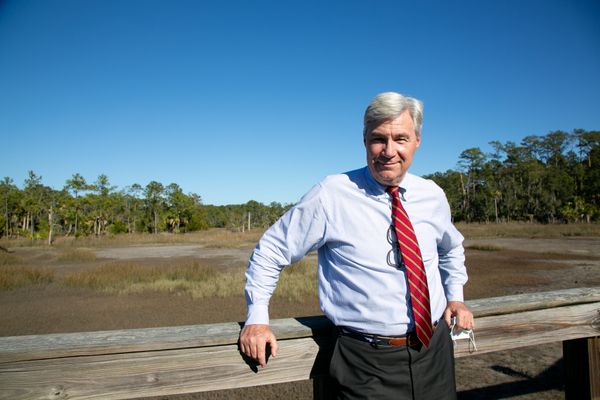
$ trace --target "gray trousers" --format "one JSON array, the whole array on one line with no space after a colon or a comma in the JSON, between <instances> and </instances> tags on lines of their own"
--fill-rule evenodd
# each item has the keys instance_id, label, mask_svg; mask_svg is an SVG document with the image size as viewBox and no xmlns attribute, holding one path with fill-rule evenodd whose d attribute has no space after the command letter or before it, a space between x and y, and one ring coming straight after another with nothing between
<instances>
[{"instance_id":1,"label":"gray trousers","mask_svg":"<svg viewBox=\"0 0 600 400\"><path fill-rule=\"evenodd\" d=\"M393 347L385 346L375 347L368 343L346 336L338 336L330 366L330 376L337 384L337 398L341 400L375 399L414 400L456 400L453 343L449 335L449 329L442 319L436 328L429 348L414 349L406 346Z\"/></svg>"}]
</instances>

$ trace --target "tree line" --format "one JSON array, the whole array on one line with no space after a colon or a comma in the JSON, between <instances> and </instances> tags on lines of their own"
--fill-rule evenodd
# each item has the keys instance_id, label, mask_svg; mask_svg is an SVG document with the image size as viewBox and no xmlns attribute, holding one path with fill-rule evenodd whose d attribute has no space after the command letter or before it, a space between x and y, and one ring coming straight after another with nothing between
<instances>
[{"instance_id":1,"label":"tree line","mask_svg":"<svg viewBox=\"0 0 600 400\"><path fill-rule=\"evenodd\" d=\"M457 168L427 176L444 189L449 201L455 221L482 222L534 221L544 223L569 222L591 222L600 220L600 131L588 131L576 129L572 132L554 131L542 136L533 135L525 137L520 143L495 141L489 142L493 150L487 154L478 147L466 149L460 154Z\"/></svg>"},{"instance_id":2,"label":"tree line","mask_svg":"<svg viewBox=\"0 0 600 400\"><path fill-rule=\"evenodd\" d=\"M21 188L17 187L11 178L5 177L0 183L0 194L2 213L0 217L0 237L27 237L32 239L47 239L50 244L57 235L78 237L84 236L126 233L158 233L162 232L181 233L207 229L214 227L223 227L238 230L267 227L276 221L292 205L273 202L268 205L253 201L238 205L215 206L202 204L201 196L194 193L185 194L177 183L166 185L153 180L145 186L135 183L120 190L111 184L107 175L101 174L91 184L80 174L75 172L59 191L43 184L41 176L30 170Z\"/></svg>"},{"instance_id":3,"label":"tree line","mask_svg":"<svg viewBox=\"0 0 600 400\"><path fill-rule=\"evenodd\" d=\"M600 131L588 131L577 129L572 132L554 131L542 136L527 136L519 143L494 141L490 142L493 152L485 153L478 147L466 149L459 155L458 168L427 175L445 190L456 222L487 222L534 221L544 223L594 221L600 220ZM274 202L267 205L254 201L239 205L216 206L203 204L200 196L194 193L185 194L176 182L166 186L154 180L145 186L135 183L120 190L109 183L109 178L102 173L92 184L77 172L59 190L43 185L41 176L30 170L21 188L17 187L11 178L5 177L0 183L0 197L3 211L0 217L0 237L28 237L32 239L46 239L51 243L55 235L80 236L131 233L187 232L219 227L241 230L269 226L293 205Z\"/></svg>"}]
</instances>

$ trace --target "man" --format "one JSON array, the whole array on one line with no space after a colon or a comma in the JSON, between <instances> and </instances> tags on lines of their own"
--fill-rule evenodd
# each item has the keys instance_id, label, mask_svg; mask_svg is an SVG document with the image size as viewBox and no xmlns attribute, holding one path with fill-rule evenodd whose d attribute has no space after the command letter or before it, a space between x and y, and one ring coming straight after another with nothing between
<instances>
[{"instance_id":1,"label":"man","mask_svg":"<svg viewBox=\"0 0 600 400\"><path fill-rule=\"evenodd\" d=\"M320 305L324 313L337 328L339 334L331 361L330 375L339 385L339 399L455 399L453 348L449 332L452 317L456 317L456 327L464 329L473 329L473 316L463 302L463 286L467 280L464 259L463 238L451 222L450 208L443 192L435 183L407 173L414 155L421 142L422 102L393 92L376 95L365 111L363 136L368 167L326 178L314 187L289 211L264 234L251 257L246 274L247 321L240 334L240 350L264 367L266 363L265 348L269 343L273 357L277 357L277 341L268 324L268 303L282 268L300 259L308 252L318 249L318 277Z\"/></svg>"}]
</instances>

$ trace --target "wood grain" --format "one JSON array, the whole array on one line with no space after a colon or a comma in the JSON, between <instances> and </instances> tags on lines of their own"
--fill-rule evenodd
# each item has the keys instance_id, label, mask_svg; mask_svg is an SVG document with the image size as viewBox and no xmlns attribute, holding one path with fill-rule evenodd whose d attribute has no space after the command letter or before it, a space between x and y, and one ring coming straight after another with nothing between
<instances>
[{"instance_id":1,"label":"wood grain","mask_svg":"<svg viewBox=\"0 0 600 400\"><path fill-rule=\"evenodd\" d=\"M237 343L239 332L243 323L226 323L158 328L120 330L93 332L5 337L0 338L0 363L24 360L104 354L192 348ZM575 289L482 299L466 302L477 317L508 314L516 312L550 308L573 304L582 304L600 301L600 287ZM322 316L273 320L270 324L279 339L310 337L323 334L331 328L330 322Z\"/></svg>"},{"instance_id":2,"label":"wood grain","mask_svg":"<svg viewBox=\"0 0 600 400\"><path fill-rule=\"evenodd\" d=\"M477 350L477 355L492 352L573 339L596 336L600 334L600 326L593 324L600 311L600 302L595 303L549 309L524 312L498 316L490 316L475 319L476 327L474 331ZM471 356L474 352L467 339L455 342L455 357Z\"/></svg>"},{"instance_id":3,"label":"wood grain","mask_svg":"<svg viewBox=\"0 0 600 400\"><path fill-rule=\"evenodd\" d=\"M507 314L523 311L528 311L558 307L570 305L600 302L600 287L592 287L590 288L578 288L561 290L549 292L542 292L521 294L509 296L497 297L472 300L466 302L473 313L476 317Z\"/></svg>"},{"instance_id":4,"label":"wood grain","mask_svg":"<svg viewBox=\"0 0 600 400\"><path fill-rule=\"evenodd\" d=\"M332 340L330 323L322 317L273 320L272 325L279 339L280 349L278 359L270 359L267 367L261 370L241 357L236 344L241 324L232 323L163 328L0 338L0 399L120 399L189 393L303 380L323 375L327 369ZM474 354L466 341L456 342L455 357L461 357L539 344L600 336L600 288L590 288L530 295L521 295L515 298L500 298L477 300L472 306L477 314L475 335L478 351ZM599 363L592 353L589 364ZM597 342L592 342L594 351L598 351Z\"/></svg>"},{"instance_id":5,"label":"wood grain","mask_svg":"<svg viewBox=\"0 0 600 400\"><path fill-rule=\"evenodd\" d=\"M236 344L243 323L226 323L158 328L136 329L92 332L4 337L0 337L0 364L6 362L87 355L113 354L157 350L169 350L231 344ZM277 334L278 339L309 337L327 332L331 327L331 323L323 316L280 319L271 321L272 328Z\"/></svg>"},{"instance_id":6,"label":"wood grain","mask_svg":"<svg viewBox=\"0 0 600 400\"><path fill-rule=\"evenodd\" d=\"M160 351L104 356L89 356L21 362L0 366L0 399L121 399L215 390L309 379L319 347L313 339L302 338L282 341L280 347L282 357L269 360L267 367L263 369L251 367L243 360L236 347L231 345L182 350Z\"/></svg>"}]
</instances>

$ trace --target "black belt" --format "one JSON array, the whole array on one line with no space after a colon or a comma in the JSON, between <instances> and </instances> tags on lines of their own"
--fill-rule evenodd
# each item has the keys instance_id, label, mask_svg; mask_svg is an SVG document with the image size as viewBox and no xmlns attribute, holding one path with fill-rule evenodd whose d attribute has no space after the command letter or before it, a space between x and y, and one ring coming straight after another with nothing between
<instances>
[{"instance_id":1,"label":"black belt","mask_svg":"<svg viewBox=\"0 0 600 400\"><path fill-rule=\"evenodd\" d=\"M415 332L410 332L404 335L396 336L385 336L360 332L344 327L338 327L339 335L350 337L370 344L375 347L380 346L393 346L391 347L402 346L417 347L421 345L421 344Z\"/></svg>"}]
</instances>

